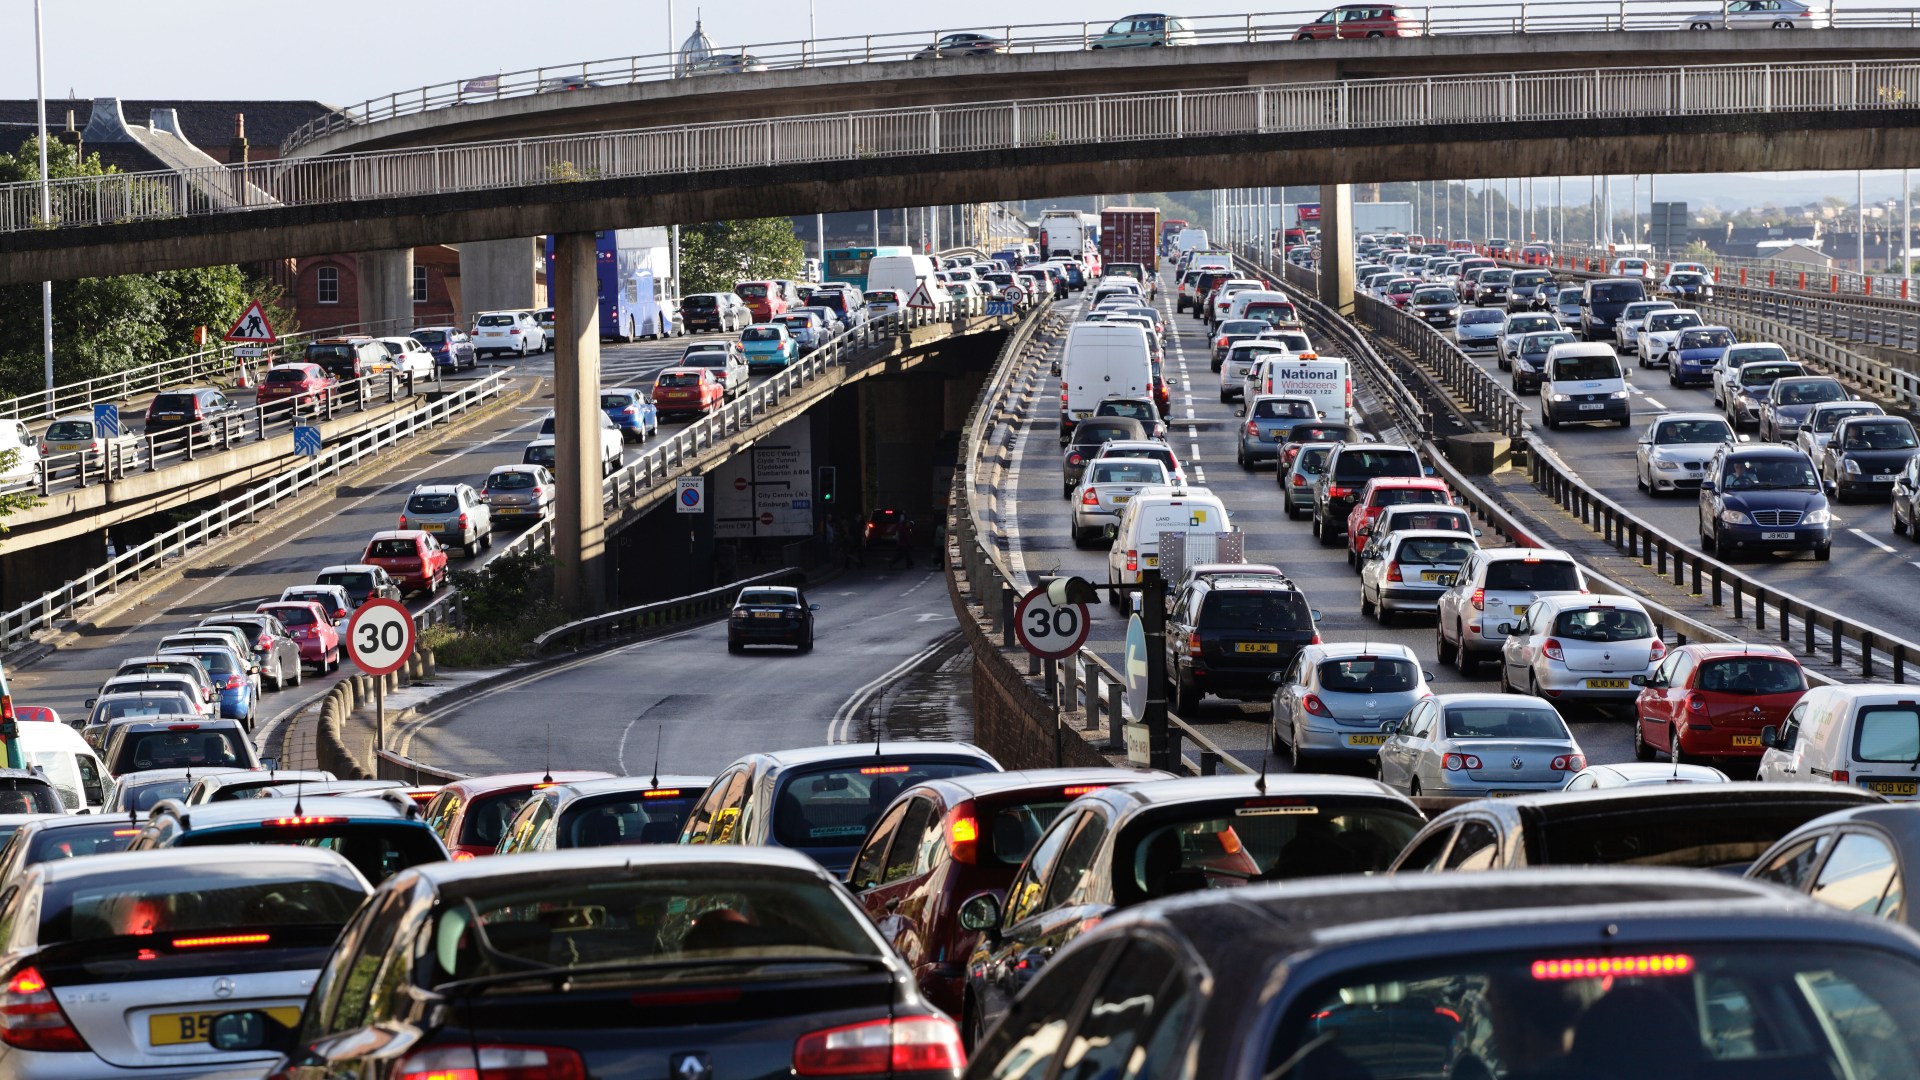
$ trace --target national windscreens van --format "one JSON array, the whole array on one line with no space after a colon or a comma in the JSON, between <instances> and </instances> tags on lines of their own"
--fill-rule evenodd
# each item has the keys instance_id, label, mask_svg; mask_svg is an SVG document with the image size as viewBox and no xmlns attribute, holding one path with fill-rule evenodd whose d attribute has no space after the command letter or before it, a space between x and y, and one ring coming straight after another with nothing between
<instances>
[{"instance_id":1,"label":"national windscreens van","mask_svg":"<svg viewBox=\"0 0 1920 1080\"><path fill-rule=\"evenodd\" d=\"M1265 393L1302 396L1312 399L1323 420L1333 423L1352 423L1354 414L1351 366L1347 359L1334 357L1303 359L1283 356L1265 359L1267 372Z\"/></svg>"},{"instance_id":2,"label":"national windscreens van","mask_svg":"<svg viewBox=\"0 0 1920 1080\"><path fill-rule=\"evenodd\" d=\"M1152 352L1145 327L1131 324L1079 323L1072 325L1062 355L1062 443L1070 441L1073 428L1080 420L1092 414L1101 400L1114 396L1143 397L1152 393Z\"/></svg>"}]
</instances>

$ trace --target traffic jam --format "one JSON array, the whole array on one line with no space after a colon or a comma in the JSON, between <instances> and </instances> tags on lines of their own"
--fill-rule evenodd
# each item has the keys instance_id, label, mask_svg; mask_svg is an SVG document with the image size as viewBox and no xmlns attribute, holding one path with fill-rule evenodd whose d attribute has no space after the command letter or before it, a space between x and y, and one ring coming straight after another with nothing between
<instances>
[{"instance_id":1,"label":"traffic jam","mask_svg":"<svg viewBox=\"0 0 1920 1080\"><path fill-rule=\"evenodd\" d=\"M1165 603L1167 703L1182 717L1245 701L1271 707L1257 774L1194 776L1112 765L1013 769L968 742L859 742L743 751L714 774L545 768L424 785L277 768L253 742L263 696L348 663L376 672L405 659L414 625L398 601L445 585L451 549L484 552L498 523L550 513L553 476L535 457L471 484L417 487L357 562L329 566L251 612L214 613L122 663L75 719L2 696L8 767L0 775L0 1076L444 1080L768 1077L1191 1078L1920 1077L1920 940L1906 924L1904 868L1918 865L1920 702L1898 685L1830 685L1772 644L1668 644L1645 604L1595 589L1571 554L1486 539L1415 448L1376 437L1346 359L1322 353L1292 298L1159 211L1116 206L1091 225L1044 218L1041 244L937 265L906 255L907 288L820 289L791 305L776 281L682 304L689 328L741 335L691 350L648 391L606 392L609 446L651 426L787 350L823 308L878 312L925 289L1071 312L1058 352L1060 494L1076 560L1119 606ZM1366 631L1334 640L1304 571L1242 556L1236 536L1271 550L1340 552ZM1185 357L1211 365L1237 471L1177 451L1196 418ZM811 607L798 589L743 591L746 612L790 609L779 643L812 648ZM1591 762L1579 739L1599 715L1631 724L1632 761ZM1438 686L1429 662L1499 687ZM1149 569L1169 582L1165 597L1134 599Z\"/></svg>"}]
</instances>

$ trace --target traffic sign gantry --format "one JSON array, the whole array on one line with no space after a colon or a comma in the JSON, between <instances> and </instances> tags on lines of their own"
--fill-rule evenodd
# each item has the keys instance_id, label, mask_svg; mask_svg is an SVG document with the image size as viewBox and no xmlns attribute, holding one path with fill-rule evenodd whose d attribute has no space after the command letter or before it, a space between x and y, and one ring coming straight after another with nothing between
<instances>
[{"instance_id":1,"label":"traffic sign gantry","mask_svg":"<svg viewBox=\"0 0 1920 1080\"><path fill-rule=\"evenodd\" d=\"M350 619L347 630L347 650L350 658L365 673L376 676L386 675L402 667L415 648L415 628L412 616L402 604L391 599L375 598L361 605Z\"/></svg>"},{"instance_id":2,"label":"traffic sign gantry","mask_svg":"<svg viewBox=\"0 0 1920 1080\"><path fill-rule=\"evenodd\" d=\"M1072 656L1085 644L1090 630L1087 606L1082 603L1069 603L1056 606L1049 600L1046 587L1035 587L1022 598L1015 612L1015 625L1017 640L1026 651L1043 659L1058 660Z\"/></svg>"}]
</instances>

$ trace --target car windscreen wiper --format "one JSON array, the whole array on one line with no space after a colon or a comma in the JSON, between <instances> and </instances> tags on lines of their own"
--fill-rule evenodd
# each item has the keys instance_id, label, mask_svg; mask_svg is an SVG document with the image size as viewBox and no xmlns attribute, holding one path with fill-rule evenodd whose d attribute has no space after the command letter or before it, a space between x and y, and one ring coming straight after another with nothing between
<instances>
[{"instance_id":1,"label":"car windscreen wiper","mask_svg":"<svg viewBox=\"0 0 1920 1080\"><path fill-rule=\"evenodd\" d=\"M470 991L500 984L534 979L562 982L584 975L629 972L638 973L750 967L840 965L884 972L891 968L883 957L852 954L818 956L752 956L660 959L656 958L636 958L579 965L541 965L527 970L499 972L456 980L438 985L434 989L441 993ZM534 963L520 958L508 958L517 962Z\"/></svg>"}]
</instances>

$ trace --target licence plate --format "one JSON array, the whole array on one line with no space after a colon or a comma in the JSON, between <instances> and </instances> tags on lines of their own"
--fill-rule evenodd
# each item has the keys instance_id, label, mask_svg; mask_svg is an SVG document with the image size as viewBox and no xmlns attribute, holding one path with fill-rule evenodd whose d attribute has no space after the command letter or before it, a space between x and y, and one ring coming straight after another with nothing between
<instances>
[{"instance_id":1,"label":"licence plate","mask_svg":"<svg viewBox=\"0 0 1920 1080\"><path fill-rule=\"evenodd\" d=\"M1527 605L1519 605L1511 607L1511 611L1512 615L1517 616L1522 616L1526 614L1527 609Z\"/></svg>"},{"instance_id":2,"label":"licence plate","mask_svg":"<svg viewBox=\"0 0 1920 1080\"><path fill-rule=\"evenodd\" d=\"M228 1009L202 1012L153 1014L148 1020L150 1044L156 1046L204 1043L209 1036L213 1020ZM301 1011L298 1006L282 1006L263 1011L285 1026L294 1027L298 1025Z\"/></svg>"},{"instance_id":3,"label":"licence plate","mask_svg":"<svg viewBox=\"0 0 1920 1080\"><path fill-rule=\"evenodd\" d=\"M157 419L168 420L173 420L184 419L184 414L177 412L163 412L155 414Z\"/></svg>"},{"instance_id":4,"label":"licence plate","mask_svg":"<svg viewBox=\"0 0 1920 1080\"><path fill-rule=\"evenodd\" d=\"M1154 555L1144 556L1142 562L1147 567L1154 568L1158 568L1158 558Z\"/></svg>"},{"instance_id":5,"label":"licence plate","mask_svg":"<svg viewBox=\"0 0 1920 1080\"><path fill-rule=\"evenodd\" d=\"M1268 438L1276 440L1282 439L1286 434L1288 429L1275 427L1277 428L1269 428L1266 433Z\"/></svg>"},{"instance_id":6,"label":"licence plate","mask_svg":"<svg viewBox=\"0 0 1920 1080\"><path fill-rule=\"evenodd\" d=\"M1374 746L1383 745L1386 740L1387 736L1383 734L1351 734L1346 737L1347 744L1353 746Z\"/></svg>"},{"instance_id":7,"label":"licence plate","mask_svg":"<svg viewBox=\"0 0 1920 1080\"><path fill-rule=\"evenodd\" d=\"M1741 736L1737 735L1731 737L1731 745L1736 748L1741 747L1758 747L1762 745L1762 741L1760 736L1755 735Z\"/></svg>"},{"instance_id":8,"label":"licence plate","mask_svg":"<svg viewBox=\"0 0 1920 1080\"><path fill-rule=\"evenodd\" d=\"M1913 796L1920 793L1920 781L1869 781L1866 786L1875 793L1885 796Z\"/></svg>"},{"instance_id":9,"label":"licence plate","mask_svg":"<svg viewBox=\"0 0 1920 1080\"><path fill-rule=\"evenodd\" d=\"M1452 585L1456 576L1450 572L1428 571L1421 571L1421 581Z\"/></svg>"},{"instance_id":10,"label":"licence plate","mask_svg":"<svg viewBox=\"0 0 1920 1080\"><path fill-rule=\"evenodd\" d=\"M782 617L782 613L778 612L765 611L753 612L753 617L760 619L778 619Z\"/></svg>"},{"instance_id":11,"label":"licence plate","mask_svg":"<svg viewBox=\"0 0 1920 1080\"><path fill-rule=\"evenodd\" d=\"M1582 411L1596 411L1604 409L1604 403L1579 403L1578 408Z\"/></svg>"},{"instance_id":12,"label":"licence plate","mask_svg":"<svg viewBox=\"0 0 1920 1080\"><path fill-rule=\"evenodd\" d=\"M1235 652L1246 654L1277 654L1278 648L1277 643L1245 642L1235 644Z\"/></svg>"},{"instance_id":13,"label":"licence plate","mask_svg":"<svg viewBox=\"0 0 1920 1080\"><path fill-rule=\"evenodd\" d=\"M1622 678L1591 678L1584 680L1588 689L1625 689L1630 685L1629 680Z\"/></svg>"},{"instance_id":14,"label":"licence plate","mask_svg":"<svg viewBox=\"0 0 1920 1080\"><path fill-rule=\"evenodd\" d=\"M1794 539L1794 533L1789 531L1785 532L1775 531L1770 532L1761 532L1761 540L1768 540L1789 541Z\"/></svg>"},{"instance_id":15,"label":"licence plate","mask_svg":"<svg viewBox=\"0 0 1920 1080\"><path fill-rule=\"evenodd\" d=\"M1897 474L1877 474L1873 476L1873 481L1877 483L1893 483L1897 478Z\"/></svg>"},{"instance_id":16,"label":"licence plate","mask_svg":"<svg viewBox=\"0 0 1920 1080\"><path fill-rule=\"evenodd\" d=\"M1111 500L1115 505L1127 503L1132 496L1123 494L1112 496Z\"/></svg>"},{"instance_id":17,"label":"licence plate","mask_svg":"<svg viewBox=\"0 0 1920 1080\"><path fill-rule=\"evenodd\" d=\"M503 516L520 514L527 512L525 508L517 506L501 505L497 505L492 508L492 513Z\"/></svg>"},{"instance_id":18,"label":"licence plate","mask_svg":"<svg viewBox=\"0 0 1920 1080\"><path fill-rule=\"evenodd\" d=\"M438 523L422 523L422 530L428 532L442 532L445 528L444 524Z\"/></svg>"},{"instance_id":19,"label":"licence plate","mask_svg":"<svg viewBox=\"0 0 1920 1080\"><path fill-rule=\"evenodd\" d=\"M1492 791L1487 793L1486 797L1493 798L1506 798L1529 794L1529 792L1519 791Z\"/></svg>"}]
</instances>

